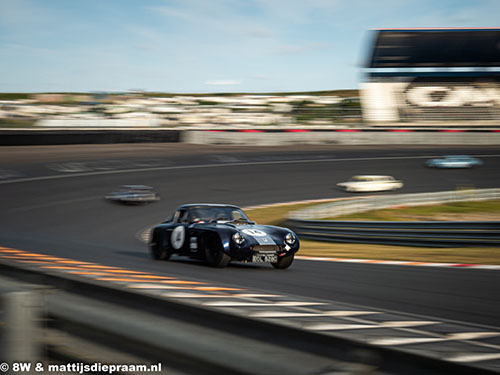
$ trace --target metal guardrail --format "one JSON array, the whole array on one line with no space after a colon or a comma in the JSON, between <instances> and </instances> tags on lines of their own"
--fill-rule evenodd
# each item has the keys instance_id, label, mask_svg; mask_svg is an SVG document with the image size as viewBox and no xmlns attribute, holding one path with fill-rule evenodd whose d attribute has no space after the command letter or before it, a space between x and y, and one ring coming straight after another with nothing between
<instances>
[{"instance_id":1,"label":"metal guardrail","mask_svg":"<svg viewBox=\"0 0 500 375\"><path fill-rule=\"evenodd\" d=\"M32 269L7 261L1 261L0 268L1 274L17 280L14 284L3 278L0 282L0 319L5 321L0 327L0 337L4 340L0 348L0 360L8 364L18 360L63 363L111 363L162 364L160 372L157 367L153 372L172 375L193 374L219 375L270 374L313 374L322 375L335 373L350 374L495 374L493 370L474 367L395 349L377 346L333 335L324 335L285 325L214 310L123 289L116 285L81 279L77 277ZM15 357L6 347L15 345L17 334L29 339L23 343L32 346L25 356ZM19 281L46 285L42 288L26 284L19 291ZM26 327L32 327L29 335L21 327L23 319Z\"/></svg>"},{"instance_id":2,"label":"metal guardrail","mask_svg":"<svg viewBox=\"0 0 500 375\"><path fill-rule=\"evenodd\" d=\"M402 194L341 200L334 202L292 212L287 223L301 238L320 241L415 246L447 247L460 246L500 246L500 222L490 221L462 221L458 222L438 221L403 222L365 221L310 220L314 218L332 217L378 209L397 207L436 204L452 202L500 199L500 189L463 190L417 194Z\"/></svg>"},{"instance_id":3,"label":"metal guardrail","mask_svg":"<svg viewBox=\"0 0 500 375\"><path fill-rule=\"evenodd\" d=\"M448 247L459 246L500 246L500 222L444 222L440 221L432 222L369 222L347 221L305 220L290 219L287 225L298 234L300 238L314 240L332 242L341 242L414 246Z\"/></svg>"},{"instance_id":4,"label":"metal guardrail","mask_svg":"<svg viewBox=\"0 0 500 375\"><path fill-rule=\"evenodd\" d=\"M378 209L407 206L438 204L453 202L489 200L494 199L500 199L500 189L479 189L465 188L452 191L426 193L408 194L393 194L373 197L373 196L342 199L333 202L295 211L290 214L290 219L305 220L309 220L333 217Z\"/></svg>"}]
</instances>

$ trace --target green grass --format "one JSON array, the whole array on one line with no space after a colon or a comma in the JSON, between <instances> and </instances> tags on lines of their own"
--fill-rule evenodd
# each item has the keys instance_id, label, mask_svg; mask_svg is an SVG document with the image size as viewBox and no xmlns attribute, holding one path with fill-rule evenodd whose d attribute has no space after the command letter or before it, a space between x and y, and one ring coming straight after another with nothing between
<instances>
[{"instance_id":1,"label":"green grass","mask_svg":"<svg viewBox=\"0 0 500 375\"><path fill-rule=\"evenodd\" d=\"M26 93L0 93L0 100L13 100L28 99L30 96L30 94Z\"/></svg>"},{"instance_id":2,"label":"green grass","mask_svg":"<svg viewBox=\"0 0 500 375\"><path fill-rule=\"evenodd\" d=\"M396 260L422 262L465 263L488 264L500 264L500 248L496 247L438 248L414 247L383 245L351 244L322 242L316 241L302 240L299 255L336 258L374 259L379 260ZM487 213L492 212L499 212L500 201L487 201L483 202L461 202L457 204L447 205L425 206L379 211L392 211L395 216L395 211L404 210L408 213L414 210L421 212L430 212L434 215L442 214L442 210L460 210L460 214L475 212ZM286 220L290 211L313 206L319 203L307 203L301 204L282 205L273 207L245 210L250 218L260 224L279 225L286 225ZM380 216L376 216L376 220L380 220ZM444 206L459 206L453 208Z\"/></svg>"},{"instance_id":3,"label":"green grass","mask_svg":"<svg viewBox=\"0 0 500 375\"><path fill-rule=\"evenodd\" d=\"M472 214L476 215L481 214L487 217L491 214L497 214L500 218L500 200L490 200L488 201L462 202L458 202L436 205L405 207L400 207L396 209L384 209L368 211L359 213L334 217L325 219L326 220L358 220L381 221L428 221L439 220L439 217L448 216L455 216L460 220L468 221L467 216Z\"/></svg>"},{"instance_id":4,"label":"green grass","mask_svg":"<svg viewBox=\"0 0 500 375\"><path fill-rule=\"evenodd\" d=\"M26 128L33 127L36 121L36 120L32 119L28 119L0 118L0 128L4 129L13 128Z\"/></svg>"},{"instance_id":5,"label":"green grass","mask_svg":"<svg viewBox=\"0 0 500 375\"><path fill-rule=\"evenodd\" d=\"M200 105L210 106L219 105L220 103L213 101L200 100L198 103Z\"/></svg>"}]
</instances>

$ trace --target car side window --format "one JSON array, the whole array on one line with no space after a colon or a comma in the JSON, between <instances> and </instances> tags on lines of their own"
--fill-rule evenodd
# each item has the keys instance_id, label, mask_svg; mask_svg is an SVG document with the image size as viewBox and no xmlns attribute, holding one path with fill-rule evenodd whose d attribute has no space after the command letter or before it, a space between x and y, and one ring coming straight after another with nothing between
<instances>
[{"instance_id":1,"label":"car side window","mask_svg":"<svg viewBox=\"0 0 500 375\"><path fill-rule=\"evenodd\" d=\"M180 212L179 217L177 222L180 223L188 223L188 211L186 210L180 210Z\"/></svg>"},{"instance_id":2,"label":"car side window","mask_svg":"<svg viewBox=\"0 0 500 375\"><path fill-rule=\"evenodd\" d=\"M173 217L172 222L176 223L180 223L181 222L185 212L185 210L179 210L177 211L176 211Z\"/></svg>"}]
</instances>

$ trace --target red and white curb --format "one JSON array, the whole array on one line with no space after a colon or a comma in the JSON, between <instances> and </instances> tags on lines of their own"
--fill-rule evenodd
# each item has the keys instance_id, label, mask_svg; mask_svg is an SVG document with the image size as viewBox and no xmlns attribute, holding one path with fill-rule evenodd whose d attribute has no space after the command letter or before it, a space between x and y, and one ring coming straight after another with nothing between
<instances>
[{"instance_id":1,"label":"red and white curb","mask_svg":"<svg viewBox=\"0 0 500 375\"><path fill-rule=\"evenodd\" d=\"M405 266L416 266L439 267L469 268L481 269L500 270L500 265L487 265L479 264L457 263L448 263L426 262L405 261L383 260L361 259L335 258L321 257L301 256L297 255L295 258L297 259L318 261L331 262L363 263L368 264L402 265Z\"/></svg>"}]
</instances>

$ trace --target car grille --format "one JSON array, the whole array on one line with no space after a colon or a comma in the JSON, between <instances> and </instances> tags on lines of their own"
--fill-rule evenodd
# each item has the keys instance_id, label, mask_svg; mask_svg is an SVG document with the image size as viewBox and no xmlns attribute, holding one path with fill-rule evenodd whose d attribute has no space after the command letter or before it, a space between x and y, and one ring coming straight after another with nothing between
<instances>
[{"instance_id":1,"label":"car grille","mask_svg":"<svg viewBox=\"0 0 500 375\"><path fill-rule=\"evenodd\" d=\"M280 247L277 245L256 245L253 247L253 251L256 252L276 252L280 250Z\"/></svg>"}]
</instances>

